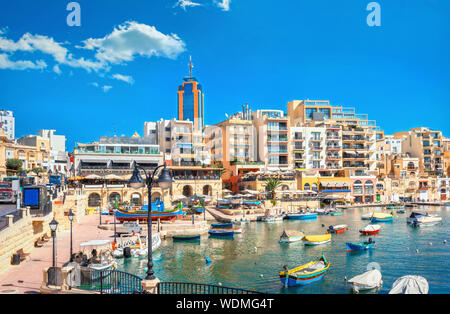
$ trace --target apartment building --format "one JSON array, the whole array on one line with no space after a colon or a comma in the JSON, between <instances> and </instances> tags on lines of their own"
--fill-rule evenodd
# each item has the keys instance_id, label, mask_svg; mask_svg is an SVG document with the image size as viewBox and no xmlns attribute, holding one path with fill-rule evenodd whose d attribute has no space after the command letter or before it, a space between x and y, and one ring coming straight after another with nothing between
<instances>
[{"instance_id":1,"label":"apartment building","mask_svg":"<svg viewBox=\"0 0 450 314\"><path fill-rule=\"evenodd\" d=\"M54 173L60 173L67 174L70 169L70 161L69 156L67 151L66 153L66 137L63 135L56 135L54 130L40 130L38 133L41 138L48 139L50 148L50 158L48 166L48 170Z\"/></svg>"},{"instance_id":2,"label":"apartment building","mask_svg":"<svg viewBox=\"0 0 450 314\"><path fill-rule=\"evenodd\" d=\"M283 111L277 110L258 110L253 112L253 122L257 133L258 155L258 159L264 162L267 169L275 171L291 169L293 168L290 158L290 143L289 118L285 116Z\"/></svg>"},{"instance_id":3,"label":"apartment building","mask_svg":"<svg viewBox=\"0 0 450 314\"><path fill-rule=\"evenodd\" d=\"M406 138L402 143L402 151L409 154L412 157L416 157L420 159L420 167L421 171L432 175L435 174L440 174L444 173L444 152L442 132L430 130L429 128L424 127L414 128L407 132L393 134L398 137L400 135Z\"/></svg>"},{"instance_id":4,"label":"apartment building","mask_svg":"<svg viewBox=\"0 0 450 314\"><path fill-rule=\"evenodd\" d=\"M288 114L291 125L321 121L326 121L342 128L342 150L343 168L347 176L356 175L376 174L376 158L375 154L376 146L376 139L382 137L383 133L377 128L375 121L369 120L366 114L356 114L355 108L347 108L337 105L332 105L327 101L305 100L295 100L288 103Z\"/></svg>"},{"instance_id":5,"label":"apartment building","mask_svg":"<svg viewBox=\"0 0 450 314\"><path fill-rule=\"evenodd\" d=\"M13 112L8 110L0 110L0 127L5 133L9 140L14 140L15 138L15 118Z\"/></svg>"},{"instance_id":6,"label":"apartment building","mask_svg":"<svg viewBox=\"0 0 450 314\"><path fill-rule=\"evenodd\" d=\"M131 137L122 136L120 137L100 137L98 142L94 142L87 144L78 143L74 151L74 166L77 175L98 174L112 173L117 174L131 174L135 164L147 170L153 169L163 163L163 154L161 153L157 144L147 138L142 138L136 134Z\"/></svg>"},{"instance_id":7,"label":"apartment building","mask_svg":"<svg viewBox=\"0 0 450 314\"><path fill-rule=\"evenodd\" d=\"M17 140L17 144L13 146L15 150L14 158L21 160L23 165L23 169L30 170L34 168L41 168L46 171L50 170L49 169L50 161L50 143L49 139L44 138L40 136L34 135L27 135Z\"/></svg>"},{"instance_id":8,"label":"apartment building","mask_svg":"<svg viewBox=\"0 0 450 314\"><path fill-rule=\"evenodd\" d=\"M194 127L194 123L190 121L175 120L177 119L167 120L161 119L156 125L157 142L161 151L164 155L166 160L169 164L183 166L196 166L209 165L211 162L211 157L210 153L207 149L202 131L197 131Z\"/></svg>"}]
</instances>

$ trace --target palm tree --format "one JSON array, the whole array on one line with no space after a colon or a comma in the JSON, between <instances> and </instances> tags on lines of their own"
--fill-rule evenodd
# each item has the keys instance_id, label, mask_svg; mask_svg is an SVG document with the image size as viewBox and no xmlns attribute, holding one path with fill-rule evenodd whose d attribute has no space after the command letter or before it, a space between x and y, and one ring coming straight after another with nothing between
<instances>
[{"instance_id":1,"label":"palm tree","mask_svg":"<svg viewBox=\"0 0 450 314\"><path fill-rule=\"evenodd\" d=\"M271 199L274 200L275 200L275 192L277 188L281 185L281 183L278 179L274 178L270 178L268 179L267 179L265 184L266 190L270 191L271 193Z\"/></svg>"}]
</instances>

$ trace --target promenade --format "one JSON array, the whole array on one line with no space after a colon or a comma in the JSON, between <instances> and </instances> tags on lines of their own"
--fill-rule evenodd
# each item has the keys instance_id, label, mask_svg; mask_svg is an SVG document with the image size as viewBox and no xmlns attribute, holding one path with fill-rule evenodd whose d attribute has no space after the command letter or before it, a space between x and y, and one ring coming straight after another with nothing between
<instances>
[{"instance_id":1,"label":"promenade","mask_svg":"<svg viewBox=\"0 0 450 314\"><path fill-rule=\"evenodd\" d=\"M21 294L39 293L43 278L43 269L52 266L52 239L40 248L34 248L27 260L23 261L20 265L14 266L0 276L0 293L9 293L13 292ZM82 222L73 224L73 251L76 252L80 249L80 243L91 240L100 239L113 239L113 233L109 230L102 230L97 227L99 220L98 215L88 215L83 218ZM61 266L69 260L70 256L70 231L64 231L57 234L56 240L57 244L57 265ZM111 220L111 218L105 218L104 220Z\"/></svg>"}]
</instances>

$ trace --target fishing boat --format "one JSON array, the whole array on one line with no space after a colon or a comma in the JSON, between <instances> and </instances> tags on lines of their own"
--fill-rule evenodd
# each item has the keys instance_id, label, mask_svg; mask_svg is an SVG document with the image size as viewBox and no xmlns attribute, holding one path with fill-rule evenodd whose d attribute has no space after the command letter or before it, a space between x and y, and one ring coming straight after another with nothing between
<instances>
[{"instance_id":1,"label":"fishing boat","mask_svg":"<svg viewBox=\"0 0 450 314\"><path fill-rule=\"evenodd\" d=\"M328 231L328 232L332 233L336 233L336 234L344 232L347 228L348 231L348 226L344 224L340 224L342 225L329 226Z\"/></svg>"},{"instance_id":2,"label":"fishing boat","mask_svg":"<svg viewBox=\"0 0 450 314\"><path fill-rule=\"evenodd\" d=\"M261 220L262 222L271 223L275 222L275 217L273 216L270 216L266 217L262 217Z\"/></svg>"},{"instance_id":3,"label":"fishing boat","mask_svg":"<svg viewBox=\"0 0 450 314\"><path fill-rule=\"evenodd\" d=\"M283 232L280 238L279 243L291 243L301 241L304 237L305 236L303 232L299 231L291 230L287 231L283 231Z\"/></svg>"},{"instance_id":4,"label":"fishing boat","mask_svg":"<svg viewBox=\"0 0 450 314\"><path fill-rule=\"evenodd\" d=\"M96 271L104 271L111 270L115 269L117 265L115 260L112 254L110 249L111 245L111 240L92 240L80 244L80 247L83 253L86 257L88 256L91 258L83 260L80 264L81 267L84 267L95 272L91 272L92 278L93 280L98 279L100 275Z\"/></svg>"},{"instance_id":5,"label":"fishing boat","mask_svg":"<svg viewBox=\"0 0 450 314\"><path fill-rule=\"evenodd\" d=\"M392 215L391 214L383 213L374 213L372 217L371 222L391 222L394 220Z\"/></svg>"},{"instance_id":6,"label":"fishing boat","mask_svg":"<svg viewBox=\"0 0 450 314\"><path fill-rule=\"evenodd\" d=\"M231 201L227 200L218 200L216 207L218 209L232 209L232 206Z\"/></svg>"},{"instance_id":7,"label":"fishing boat","mask_svg":"<svg viewBox=\"0 0 450 314\"><path fill-rule=\"evenodd\" d=\"M403 207L403 209L397 209L397 213L399 214L403 214L407 212L406 211Z\"/></svg>"},{"instance_id":8,"label":"fishing boat","mask_svg":"<svg viewBox=\"0 0 450 314\"><path fill-rule=\"evenodd\" d=\"M359 250L366 250L372 248L375 242L370 238L369 241L353 243L354 242L347 242L346 244L346 248L348 251Z\"/></svg>"},{"instance_id":9,"label":"fishing boat","mask_svg":"<svg viewBox=\"0 0 450 314\"><path fill-rule=\"evenodd\" d=\"M354 277L349 280L348 282L351 286L353 292L357 293L361 291L366 291L374 289L378 289L382 287L383 282L382 280L382 276L380 271L376 269L373 269L362 274Z\"/></svg>"},{"instance_id":10,"label":"fishing boat","mask_svg":"<svg viewBox=\"0 0 450 314\"><path fill-rule=\"evenodd\" d=\"M233 223L212 223L211 226L212 228L217 229L229 229L233 228Z\"/></svg>"},{"instance_id":11,"label":"fishing boat","mask_svg":"<svg viewBox=\"0 0 450 314\"><path fill-rule=\"evenodd\" d=\"M124 257L124 249L129 247L130 251L130 256L126 257L140 257L148 255L148 243L145 237L138 235L131 236L121 235L119 243L113 250L112 255L116 258L120 258ZM158 233L154 233L152 236L152 252L156 250L160 247L161 243L161 239Z\"/></svg>"},{"instance_id":12,"label":"fishing boat","mask_svg":"<svg viewBox=\"0 0 450 314\"><path fill-rule=\"evenodd\" d=\"M378 234L381 228L381 226L379 225L367 225L367 226L359 230L360 233L364 235L371 235Z\"/></svg>"},{"instance_id":13,"label":"fishing boat","mask_svg":"<svg viewBox=\"0 0 450 314\"><path fill-rule=\"evenodd\" d=\"M249 219L239 218L241 219L237 219L233 221L233 224L239 225L248 224L250 223L250 220Z\"/></svg>"},{"instance_id":14,"label":"fishing boat","mask_svg":"<svg viewBox=\"0 0 450 314\"><path fill-rule=\"evenodd\" d=\"M317 214L315 213L310 212L306 213L301 213L291 214L287 214L287 218L293 220L310 220L317 219Z\"/></svg>"},{"instance_id":15,"label":"fishing boat","mask_svg":"<svg viewBox=\"0 0 450 314\"><path fill-rule=\"evenodd\" d=\"M201 236L200 234L196 234L194 235L173 235L172 237L174 241L185 241L198 240L202 237Z\"/></svg>"},{"instance_id":16,"label":"fishing boat","mask_svg":"<svg viewBox=\"0 0 450 314\"><path fill-rule=\"evenodd\" d=\"M120 207L116 200L115 205L117 210L116 213L116 219L119 221L137 221L135 220L144 221L148 221L148 204L141 207ZM152 213L152 221L157 221L158 219L162 221L170 220L174 220L183 216L182 207L181 202L176 208L169 210L164 210L164 202L157 202L152 204L151 203Z\"/></svg>"},{"instance_id":17,"label":"fishing boat","mask_svg":"<svg viewBox=\"0 0 450 314\"><path fill-rule=\"evenodd\" d=\"M403 205L396 205L392 204L388 206L387 205L387 210L396 210L403 209L406 207Z\"/></svg>"},{"instance_id":18,"label":"fishing boat","mask_svg":"<svg viewBox=\"0 0 450 314\"><path fill-rule=\"evenodd\" d=\"M234 235L234 231L230 230L218 229L213 229L209 231L209 235L214 236L232 236Z\"/></svg>"},{"instance_id":19,"label":"fishing boat","mask_svg":"<svg viewBox=\"0 0 450 314\"><path fill-rule=\"evenodd\" d=\"M427 213L412 212L410 216L407 218L407 222L408 224L412 224L417 220L423 218L421 217L435 218L439 216L435 215L431 215Z\"/></svg>"},{"instance_id":20,"label":"fishing boat","mask_svg":"<svg viewBox=\"0 0 450 314\"><path fill-rule=\"evenodd\" d=\"M304 285L312 283L322 279L329 268L330 264L323 255L319 260L311 262L296 268L289 270L285 266L286 270L279 273L281 282L285 285L285 287L291 286Z\"/></svg>"},{"instance_id":21,"label":"fishing boat","mask_svg":"<svg viewBox=\"0 0 450 314\"><path fill-rule=\"evenodd\" d=\"M240 234L244 231L243 230L242 228L237 228L225 229L221 229L215 228L211 230L213 230L227 232L234 232L234 234Z\"/></svg>"},{"instance_id":22,"label":"fishing boat","mask_svg":"<svg viewBox=\"0 0 450 314\"><path fill-rule=\"evenodd\" d=\"M363 214L361 217L362 220L371 220L373 215L373 213L369 213L367 214Z\"/></svg>"},{"instance_id":23,"label":"fishing boat","mask_svg":"<svg viewBox=\"0 0 450 314\"><path fill-rule=\"evenodd\" d=\"M243 202L243 207L247 209L257 209L262 207L262 203L259 201L252 201L248 200Z\"/></svg>"},{"instance_id":24,"label":"fishing boat","mask_svg":"<svg viewBox=\"0 0 450 314\"><path fill-rule=\"evenodd\" d=\"M330 215L333 216L342 216L343 214L343 213L339 211L334 211L336 212L331 212Z\"/></svg>"},{"instance_id":25,"label":"fishing boat","mask_svg":"<svg viewBox=\"0 0 450 314\"><path fill-rule=\"evenodd\" d=\"M324 244L330 242L331 242L331 234L326 234L322 235L315 235L305 236L303 239L305 245L312 246Z\"/></svg>"},{"instance_id":26,"label":"fishing boat","mask_svg":"<svg viewBox=\"0 0 450 314\"><path fill-rule=\"evenodd\" d=\"M324 209L315 209L314 212L315 213L318 215L328 215L330 212L328 210Z\"/></svg>"},{"instance_id":27,"label":"fishing boat","mask_svg":"<svg viewBox=\"0 0 450 314\"><path fill-rule=\"evenodd\" d=\"M198 213L196 214L205 212L205 210L204 206L199 203L201 202L194 202L194 203L191 208L193 212Z\"/></svg>"},{"instance_id":28,"label":"fishing boat","mask_svg":"<svg viewBox=\"0 0 450 314\"><path fill-rule=\"evenodd\" d=\"M278 216L274 216L274 222L282 222L284 220L284 216L280 215Z\"/></svg>"},{"instance_id":29,"label":"fishing boat","mask_svg":"<svg viewBox=\"0 0 450 314\"><path fill-rule=\"evenodd\" d=\"M400 278L395 281L392 287L388 294L428 294L429 288L428 282L425 278L421 276L408 275Z\"/></svg>"},{"instance_id":30,"label":"fishing boat","mask_svg":"<svg viewBox=\"0 0 450 314\"><path fill-rule=\"evenodd\" d=\"M435 225L440 223L442 220L442 218L438 216L434 215L432 216L424 216L413 219L415 220L412 222L412 226L420 227L429 226Z\"/></svg>"}]
</instances>

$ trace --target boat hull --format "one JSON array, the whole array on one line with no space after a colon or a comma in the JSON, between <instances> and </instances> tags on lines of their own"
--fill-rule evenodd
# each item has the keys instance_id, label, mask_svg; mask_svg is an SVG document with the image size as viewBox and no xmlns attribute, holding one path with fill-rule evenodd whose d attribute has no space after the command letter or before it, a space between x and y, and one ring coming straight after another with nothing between
<instances>
[{"instance_id":1,"label":"boat hull","mask_svg":"<svg viewBox=\"0 0 450 314\"><path fill-rule=\"evenodd\" d=\"M394 218L393 217L385 218L380 218L372 217L371 222L393 222Z\"/></svg>"},{"instance_id":2,"label":"boat hull","mask_svg":"<svg viewBox=\"0 0 450 314\"><path fill-rule=\"evenodd\" d=\"M380 230L370 231L366 231L360 230L359 232L364 235L373 235L378 234Z\"/></svg>"},{"instance_id":3,"label":"boat hull","mask_svg":"<svg viewBox=\"0 0 450 314\"><path fill-rule=\"evenodd\" d=\"M314 246L324 244L331 242L331 239L327 240L321 241L306 241L305 239L304 243L305 245L310 246Z\"/></svg>"},{"instance_id":4,"label":"boat hull","mask_svg":"<svg viewBox=\"0 0 450 314\"><path fill-rule=\"evenodd\" d=\"M288 281L287 286L298 286L310 284L321 280L323 279L326 272L326 270L321 273L321 274L307 278L294 278L290 276L288 277ZM286 277L284 276L285 277L280 276L280 279L283 285L286 285Z\"/></svg>"},{"instance_id":5,"label":"boat hull","mask_svg":"<svg viewBox=\"0 0 450 314\"><path fill-rule=\"evenodd\" d=\"M304 236L295 236L297 237L282 238L278 241L281 243L291 243L298 242L303 240Z\"/></svg>"},{"instance_id":6,"label":"boat hull","mask_svg":"<svg viewBox=\"0 0 450 314\"><path fill-rule=\"evenodd\" d=\"M321 261L325 262L324 267L321 269L310 272L299 273L299 271L308 267L315 264L313 261L309 263L292 270L287 271L283 271L279 273L280 280L284 286L292 286L305 285L321 280L325 274L328 270L330 265L329 262L324 261L324 256L317 262Z\"/></svg>"},{"instance_id":7,"label":"boat hull","mask_svg":"<svg viewBox=\"0 0 450 314\"><path fill-rule=\"evenodd\" d=\"M201 235L188 235L184 236L180 235L176 236L172 236L173 240L176 241L184 241L199 240L201 237Z\"/></svg>"},{"instance_id":8,"label":"boat hull","mask_svg":"<svg viewBox=\"0 0 450 314\"><path fill-rule=\"evenodd\" d=\"M296 214L292 215L287 215L287 218L293 220L312 220L317 219L317 214L304 214L306 215L299 214Z\"/></svg>"},{"instance_id":9,"label":"boat hull","mask_svg":"<svg viewBox=\"0 0 450 314\"><path fill-rule=\"evenodd\" d=\"M346 244L347 250L353 251L354 250L365 250L370 249L373 245L375 243L368 243L364 244L360 243L353 243L347 242Z\"/></svg>"},{"instance_id":10,"label":"boat hull","mask_svg":"<svg viewBox=\"0 0 450 314\"><path fill-rule=\"evenodd\" d=\"M229 229L233 228L233 224L231 223L224 223L220 224L215 223L211 224L211 227L215 229Z\"/></svg>"}]
</instances>

